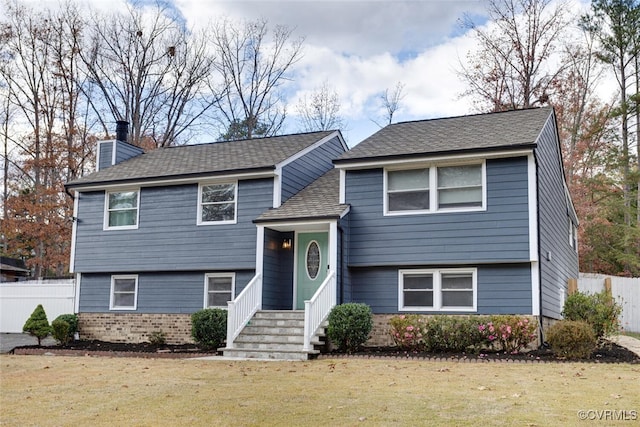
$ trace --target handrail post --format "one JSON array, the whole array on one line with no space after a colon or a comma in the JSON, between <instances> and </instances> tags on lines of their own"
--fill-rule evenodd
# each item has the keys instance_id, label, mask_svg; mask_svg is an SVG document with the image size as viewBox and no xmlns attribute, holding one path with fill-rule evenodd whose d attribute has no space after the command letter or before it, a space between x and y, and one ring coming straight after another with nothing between
<instances>
[{"instance_id":1,"label":"handrail post","mask_svg":"<svg viewBox=\"0 0 640 427\"><path fill-rule=\"evenodd\" d=\"M235 322L235 301L228 301L227 310L228 308L227 317L227 327L226 348L230 349L234 347L234 336Z\"/></svg>"}]
</instances>

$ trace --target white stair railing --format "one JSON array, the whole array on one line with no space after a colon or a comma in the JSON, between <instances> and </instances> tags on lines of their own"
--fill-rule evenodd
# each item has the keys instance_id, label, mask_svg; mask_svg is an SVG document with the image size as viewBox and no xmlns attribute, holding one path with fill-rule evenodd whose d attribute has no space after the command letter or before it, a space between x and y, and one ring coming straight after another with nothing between
<instances>
[{"instance_id":1,"label":"white stair railing","mask_svg":"<svg viewBox=\"0 0 640 427\"><path fill-rule=\"evenodd\" d=\"M304 341L303 351L307 351L311 350L311 340L316 333L318 329L328 316L331 310L336 304L337 285L335 271L331 270L324 281L310 300L305 300Z\"/></svg>"},{"instance_id":2,"label":"white stair railing","mask_svg":"<svg viewBox=\"0 0 640 427\"><path fill-rule=\"evenodd\" d=\"M249 282L240 294L232 301L228 301L227 333L226 344L226 348L234 348L234 340L240 333L247 323L252 317L262 306L262 279L260 274L256 274L253 279Z\"/></svg>"}]
</instances>

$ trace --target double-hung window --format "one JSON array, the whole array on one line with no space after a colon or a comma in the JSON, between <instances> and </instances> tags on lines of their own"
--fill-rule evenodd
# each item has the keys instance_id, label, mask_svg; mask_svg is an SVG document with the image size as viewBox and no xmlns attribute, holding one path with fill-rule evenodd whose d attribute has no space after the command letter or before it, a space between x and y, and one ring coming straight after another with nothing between
<instances>
[{"instance_id":1,"label":"double-hung window","mask_svg":"<svg viewBox=\"0 0 640 427\"><path fill-rule=\"evenodd\" d=\"M477 279L476 269L429 269L427 270L399 270L399 310L404 311L476 311Z\"/></svg>"},{"instance_id":2,"label":"double-hung window","mask_svg":"<svg viewBox=\"0 0 640 427\"><path fill-rule=\"evenodd\" d=\"M402 214L425 213L453 210L476 210L484 208L484 174L484 163L474 163L474 164L434 166L413 169L385 170L385 186L386 190L385 209L385 214L391 215Z\"/></svg>"},{"instance_id":3,"label":"double-hung window","mask_svg":"<svg viewBox=\"0 0 640 427\"><path fill-rule=\"evenodd\" d=\"M483 198L482 173L482 165L465 165L463 166L450 166L437 168L438 190L438 209L455 208L481 207Z\"/></svg>"},{"instance_id":4,"label":"double-hung window","mask_svg":"<svg viewBox=\"0 0 640 427\"><path fill-rule=\"evenodd\" d=\"M118 191L106 192L105 205L105 212L104 229L134 229L138 228L139 200L139 190L132 190L128 191Z\"/></svg>"},{"instance_id":5,"label":"double-hung window","mask_svg":"<svg viewBox=\"0 0 640 427\"><path fill-rule=\"evenodd\" d=\"M410 211L414 210L425 211L429 210L430 206L430 194L429 177L430 173L429 168L420 169L389 171L387 175L387 205L389 211Z\"/></svg>"},{"instance_id":6,"label":"double-hung window","mask_svg":"<svg viewBox=\"0 0 640 427\"><path fill-rule=\"evenodd\" d=\"M138 279L138 275L115 275L111 277L110 310L136 310L137 306Z\"/></svg>"},{"instance_id":7,"label":"double-hung window","mask_svg":"<svg viewBox=\"0 0 640 427\"><path fill-rule=\"evenodd\" d=\"M235 274L231 273L210 273L205 275L205 298L204 307L207 308L211 307L226 308L227 306L227 302L233 300L235 287Z\"/></svg>"},{"instance_id":8,"label":"double-hung window","mask_svg":"<svg viewBox=\"0 0 640 427\"><path fill-rule=\"evenodd\" d=\"M198 224L215 224L236 223L237 213L237 182L230 183L201 184L199 187L199 201Z\"/></svg>"}]
</instances>

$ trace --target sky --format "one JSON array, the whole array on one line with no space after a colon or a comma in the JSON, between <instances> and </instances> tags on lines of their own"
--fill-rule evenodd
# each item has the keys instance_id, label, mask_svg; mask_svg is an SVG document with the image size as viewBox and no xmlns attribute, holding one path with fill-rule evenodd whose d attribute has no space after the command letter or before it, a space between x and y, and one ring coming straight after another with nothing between
<instances>
[{"instance_id":1,"label":"sky","mask_svg":"<svg viewBox=\"0 0 640 427\"><path fill-rule=\"evenodd\" d=\"M470 17L478 25L488 24L485 10L486 0L366 0L228 0L222 1L200 0L82 0L106 11L124 7L127 1L137 5L154 5L158 2L168 8L190 29L196 29L220 17L242 20L265 19L271 26L285 25L293 29L293 36L305 38L303 56L292 70L292 81L287 87L287 106L288 118L284 133L293 133L301 130L295 115L295 107L300 97L317 89L326 81L331 89L338 93L341 105L340 114L346 123L343 133L349 145L353 146L381 128L376 123L383 123L384 111L380 98L385 89L393 89L398 81L404 85L404 96L393 122L462 115L476 112L469 98L460 97L465 88L456 71L476 44L472 36L460 23L466 17ZM578 7L587 5L587 0L570 0ZM53 3L59 0L39 0Z\"/></svg>"}]
</instances>

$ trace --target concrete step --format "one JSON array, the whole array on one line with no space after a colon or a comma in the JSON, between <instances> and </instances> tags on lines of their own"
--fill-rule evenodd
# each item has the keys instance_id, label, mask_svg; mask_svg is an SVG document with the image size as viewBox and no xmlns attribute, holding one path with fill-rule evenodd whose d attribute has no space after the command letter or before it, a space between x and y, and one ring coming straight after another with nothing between
<instances>
[{"instance_id":1,"label":"concrete step","mask_svg":"<svg viewBox=\"0 0 640 427\"><path fill-rule=\"evenodd\" d=\"M264 342L273 343L294 344L298 344L302 345L304 340L302 334L298 335L278 334L251 334L243 332L236 338L235 342Z\"/></svg>"},{"instance_id":2,"label":"concrete step","mask_svg":"<svg viewBox=\"0 0 640 427\"><path fill-rule=\"evenodd\" d=\"M254 319L262 318L275 319L295 319L304 320L304 311L298 310L293 311L291 310L262 310L255 313Z\"/></svg>"},{"instance_id":3,"label":"concrete step","mask_svg":"<svg viewBox=\"0 0 640 427\"><path fill-rule=\"evenodd\" d=\"M258 335L298 335L302 336L304 333L304 327L281 327L273 326L275 327L265 326L254 326L253 324L249 324L242 330L241 334Z\"/></svg>"},{"instance_id":4,"label":"concrete step","mask_svg":"<svg viewBox=\"0 0 640 427\"><path fill-rule=\"evenodd\" d=\"M289 350L278 350L268 351L257 349L240 349L238 348L230 349L222 349L225 357L257 359L289 360L307 360L316 356L320 352L316 350L309 351Z\"/></svg>"},{"instance_id":5,"label":"concrete step","mask_svg":"<svg viewBox=\"0 0 640 427\"><path fill-rule=\"evenodd\" d=\"M318 354L319 350L306 351L302 350L304 339L304 311L278 310L258 311L241 332L234 342L234 349L221 349L225 357L267 359L298 360L305 360ZM312 346L320 346L325 343L321 340L325 333L323 328L311 341Z\"/></svg>"},{"instance_id":6,"label":"concrete step","mask_svg":"<svg viewBox=\"0 0 640 427\"><path fill-rule=\"evenodd\" d=\"M253 326L281 327L300 327L304 328L304 319L297 319L275 318L271 318L261 317L255 318L255 317L249 321L248 325Z\"/></svg>"}]
</instances>

